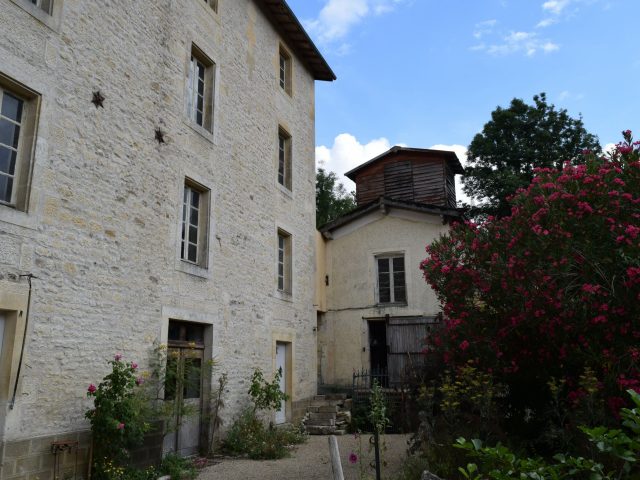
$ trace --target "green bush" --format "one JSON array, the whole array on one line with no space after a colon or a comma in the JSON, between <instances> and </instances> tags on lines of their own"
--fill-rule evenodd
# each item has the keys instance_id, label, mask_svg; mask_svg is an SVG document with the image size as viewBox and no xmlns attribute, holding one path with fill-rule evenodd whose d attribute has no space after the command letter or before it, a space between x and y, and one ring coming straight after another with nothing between
<instances>
[{"instance_id":1,"label":"green bush","mask_svg":"<svg viewBox=\"0 0 640 480\"><path fill-rule=\"evenodd\" d=\"M288 447L295 444L300 444L306 442L306 435L298 429L290 427L273 428L265 426L252 409L244 411L231 427L223 444L223 450L232 455L245 455L252 459L277 459L286 457L289 453Z\"/></svg>"},{"instance_id":2,"label":"green bush","mask_svg":"<svg viewBox=\"0 0 640 480\"><path fill-rule=\"evenodd\" d=\"M169 475L172 480L192 480L196 478L197 474L197 470L192 460L188 458L181 457L174 453L170 453L163 458L159 471L163 475Z\"/></svg>"}]
</instances>

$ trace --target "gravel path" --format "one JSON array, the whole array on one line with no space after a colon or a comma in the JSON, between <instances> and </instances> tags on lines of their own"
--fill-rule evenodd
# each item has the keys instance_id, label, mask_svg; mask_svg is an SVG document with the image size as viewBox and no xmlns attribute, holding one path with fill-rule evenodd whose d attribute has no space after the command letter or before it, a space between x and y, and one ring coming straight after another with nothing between
<instances>
[{"instance_id":1,"label":"gravel path","mask_svg":"<svg viewBox=\"0 0 640 480\"><path fill-rule=\"evenodd\" d=\"M246 459L225 458L218 464L203 469L197 480L333 480L329 454L328 437L322 436L309 436L307 443L297 446L293 452L291 457L278 460L255 461ZM365 465L373 460L373 452L368 452L368 444L369 436L364 435L359 439L355 439L353 435L346 435L337 437L345 480L358 480L359 469L358 464L350 464L348 459L351 452L358 453L358 443L362 441L363 461ZM400 469L406 456L408 435L385 435L386 449L383 454L383 458L388 464L382 473L382 479L393 479L395 475ZM371 478L375 478L375 473L373 469L367 468Z\"/></svg>"}]
</instances>

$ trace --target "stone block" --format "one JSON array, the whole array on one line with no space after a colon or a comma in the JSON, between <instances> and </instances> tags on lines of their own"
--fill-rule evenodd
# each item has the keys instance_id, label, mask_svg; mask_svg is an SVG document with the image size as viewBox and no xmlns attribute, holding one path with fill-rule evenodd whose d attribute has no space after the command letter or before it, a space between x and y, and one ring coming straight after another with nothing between
<instances>
[{"instance_id":1,"label":"stone block","mask_svg":"<svg viewBox=\"0 0 640 480\"><path fill-rule=\"evenodd\" d=\"M40 455L36 455L17 459L16 464L15 471L19 474L23 474L31 472L38 471L40 467Z\"/></svg>"},{"instance_id":2,"label":"stone block","mask_svg":"<svg viewBox=\"0 0 640 480\"><path fill-rule=\"evenodd\" d=\"M30 440L24 440L20 441L12 442L7 442L5 446L5 458L17 458L27 456L29 452L30 446Z\"/></svg>"}]
</instances>

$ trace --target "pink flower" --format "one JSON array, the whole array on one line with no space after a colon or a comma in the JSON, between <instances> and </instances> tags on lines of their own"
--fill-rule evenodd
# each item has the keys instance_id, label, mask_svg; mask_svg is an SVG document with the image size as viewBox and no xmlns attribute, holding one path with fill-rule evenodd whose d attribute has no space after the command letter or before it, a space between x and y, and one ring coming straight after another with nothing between
<instances>
[{"instance_id":1,"label":"pink flower","mask_svg":"<svg viewBox=\"0 0 640 480\"><path fill-rule=\"evenodd\" d=\"M460 343L459 348L463 351L465 351L469 346L469 342L466 340L464 340L464 341Z\"/></svg>"},{"instance_id":2,"label":"pink flower","mask_svg":"<svg viewBox=\"0 0 640 480\"><path fill-rule=\"evenodd\" d=\"M351 452L349 456L349 462L352 464L354 464L358 462L358 456L353 452Z\"/></svg>"},{"instance_id":3,"label":"pink flower","mask_svg":"<svg viewBox=\"0 0 640 480\"><path fill-rule=\"evenodd\" d=\"M114 356L114 360L117 362L121 360L122 358L122 354L119 353Z\"/></svg>"},{"instance_id":4,"label":"pink flower","mask_svg":"<svg viewBox=\"0 0 640 480\"><path fill-rule=\"evenodd\" d=\"M144 378L142 377L137 377L135 381L136 385L140 386L140 385L144 383Z\"/></svg>"},{"instance_id":5,"label":"pink flower","mask_svg":"<svg viewBox=\"0 0 640 480\"><path fill-rule=\"evenodd\" d=\"M138 368L138 364L134 362L131 363L131 368L134 370Z\"/></svg>"},{"instance_id":6,"label":"pink flower","mask_svg":"<svg viewBox=\"0 0 640 480\"><path fill-rule=\"evenodd\" d=\"M125 424L121 422L117 424L117 430L123 430L125 426Z\"/></svg>"},{"instance_id":7,"label":"pink flower","mask_svg":"<svg viewBox=\"0 0 640 480\"><path fill-rule=\"evenodd\" d=\"M97 389L95 385L94 384L90 384L88 388L88 392L89 394L93 394Z\"/></svg>"}]
</instances>

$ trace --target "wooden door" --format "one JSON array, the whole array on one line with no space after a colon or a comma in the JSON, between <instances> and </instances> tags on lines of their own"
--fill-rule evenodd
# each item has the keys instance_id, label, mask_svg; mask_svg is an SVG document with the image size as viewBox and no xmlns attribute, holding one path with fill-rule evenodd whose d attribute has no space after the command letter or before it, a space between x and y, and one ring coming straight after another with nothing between
<instances>
[{"instance_id":1,"label":"wooden door","mask_svg":"<svg viewBox=\"0 0 640 480\"><path fill-rule=\"evenodd\" d=\"M387 324L387 329L386 333L387 337L388 370L390 386L401 384L406 377L410 369L419 368L424 364L424 357L422 351L424 347L427 334L427 317L390 317Z\"/></svg>"},{"instance_id":2,"label":"wooden door","mask_svg":"<svg viewBox=\"0 0 640 480\"><path fill-rule=\"evenodd\" d=\"M286 368L286 344L278 342L276 345L276 370L281 371L280 382L280 390L284 393L286 393L286 377L287 373ZM286 401L282 400L280 408L276 413L275 420L276 424L281 424L286 423Z\"/></svg>"}]
</instances>

